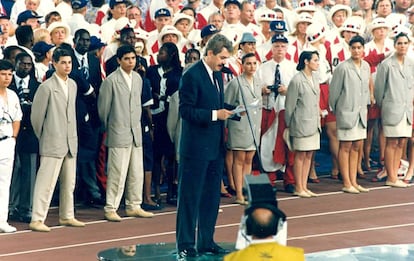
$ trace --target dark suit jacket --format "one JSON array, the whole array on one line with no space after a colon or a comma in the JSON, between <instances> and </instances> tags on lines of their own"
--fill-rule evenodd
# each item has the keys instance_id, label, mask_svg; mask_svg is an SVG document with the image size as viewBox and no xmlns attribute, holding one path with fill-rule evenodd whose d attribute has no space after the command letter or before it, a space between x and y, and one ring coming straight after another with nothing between
<instances>
[{"instance_id":1,"label":"dark suit jacket","mask_svg":"<svg viewBox=\"0 0 414 261\"><path fill-rule=\"evenodd\" d=\"M17 152L34 153L38 153L39 149L39 145L38 140L35 134L30 120L31 108L31 104L21 104L23 115L21 122L20 128L16 143L16 148ZM29 89L30 91L25 101L32 102L35 94L40 84L35 77L31 77L29 81ZM15 81L15 76L13 79L9 87L11 90L15 91L18 96L19 93L18 88ZM19 96L19 100L20 99L24 98Z\"/></svg>"},{"instance_id":2,"label":"dark suit jacket","mask_svg":"<svg viewBox=\"0 0 414 261\"><path fill-rule=\"evenodd\" d=\"M189 68L182 77L180 84L180 103L179 108L182 119L182 131L180 149L180 156L188 157L197 159L214 160L219 156L219 152L224 149L224 144L223 140L224 132L224 121L218 120L212 122L212 111L224 108L223 89L223 81L220 72L215 72L214 75L219 84L220 92L218 92L217 88L211 81L207 71L201 60Z\"/></svg>"}]
</instances>

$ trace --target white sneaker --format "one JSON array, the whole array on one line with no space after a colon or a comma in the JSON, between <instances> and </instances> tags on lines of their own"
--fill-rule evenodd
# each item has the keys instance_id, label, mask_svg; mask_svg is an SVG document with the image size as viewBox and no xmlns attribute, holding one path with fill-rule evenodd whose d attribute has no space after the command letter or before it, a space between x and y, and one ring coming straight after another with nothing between
<instances>
[{"instance_id":1,"label":"white sneaker","mask_svg":"<svg viewBox=\"0 0 414 261\"><path fill-rule=\"evenodd\" d=\"M12 233L17 231L17 229L15 227L11 226L6 222L2 223L0 223L0 232L3 233Z\"/></svg>"}]
</instances>

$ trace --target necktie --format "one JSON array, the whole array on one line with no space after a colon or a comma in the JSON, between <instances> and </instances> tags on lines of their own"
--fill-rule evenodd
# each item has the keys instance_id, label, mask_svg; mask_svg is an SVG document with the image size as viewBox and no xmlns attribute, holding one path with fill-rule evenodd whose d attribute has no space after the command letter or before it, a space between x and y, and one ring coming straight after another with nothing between
<instances>
[{"instance_id":1,"label":"necktie","mask_svg":"<svg viewBox=\"0 0 414 261\"><path fill-rule=\"evenodd\" d=\"M85 57L82 57L81 64L81 70L84 75L87 80L89 77L88 67L86 65L85 61Z\"/></svg>"},{"instance_id":2,"label":"necktie","mask_svg":"<svg viewBox=\"0 0 414 261\"><path fill-rule=\"evenodd\" d=\"M275 78L274 85L277 89L281 83L280 72L280 68L279 70L280 65L278 63L276 66L275 74Z\"/></svg>"},{"instance_id":3,"label":"necktie","mask_svg":"<svg viewBox=\"0 0 414 261\"><path fill-rule=\"evenodd\" d=\"M24 83L23 79L20 79L18 86L18 95L21 99L23 95Z\"/></svg>"}]
</instances>

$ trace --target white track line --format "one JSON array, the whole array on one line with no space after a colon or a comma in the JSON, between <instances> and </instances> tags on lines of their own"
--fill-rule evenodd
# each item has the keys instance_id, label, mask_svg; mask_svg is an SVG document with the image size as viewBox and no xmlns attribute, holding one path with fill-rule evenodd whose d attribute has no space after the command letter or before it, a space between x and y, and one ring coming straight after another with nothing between
<instances>
[{"instance_id":1,"label":"white track line","mask_svg":"<svg viewBox=\"0 0 414 261\"><path fill-rule=\"evenodd\" d=\"M176 231L169 231L167 232L156 233L137 236L128 237L111 239L98 241L94 241L76 244L68 245L46 248L16 252L4 254L0 254L0 257L12 256L19 255L42 252L64 249L94 245L125 241L129 240L133 240L143 238L147 238L170 235L174 235ZM295 240L319 237L327 236L331 236L345 234L388 229L404 227L409 226L414 226L414 223L409 223L405 224L402 224L370 228L351 230L334 232L318 234L307 235L294 237L289 237L288 240ZM414 205L414 202L405 202L407 203L392 204L373 207L361 208L327 212L296 216L289 217L289 219L296 219L313 217L318 216L332 215L336 214L345 213L349 213L361 211L366 211L378 209L408 206L410 205ZM217 225L216 228L223 228L236 227L240 225L239 223L231 223L233 224ZM107 221L98 221L94 222L90 222L87 224L96 223L101 223ZM60 226L55 228L62 228ZM164 212L159 214L165 214Z\"/></svg>"}]
</instances>

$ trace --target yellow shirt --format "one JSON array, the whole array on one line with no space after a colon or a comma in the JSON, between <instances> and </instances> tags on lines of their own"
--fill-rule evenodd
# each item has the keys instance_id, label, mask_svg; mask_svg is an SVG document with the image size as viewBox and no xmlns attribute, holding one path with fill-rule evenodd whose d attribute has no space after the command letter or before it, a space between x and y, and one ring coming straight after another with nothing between
<instances>
[{"instance_id":1,"label":"yellow shirt","mask_svg":"<svg viewBox=\"0 0 414 261\"><path fill-rule=\"evenodd\" d=\"M224 261L305 261L304 250L300 248L283 246L278 244L274 242L269 243L260 243L252 244L247 247L246 248L229 254L224 257Z\"/></svg>"}]
</instances>

